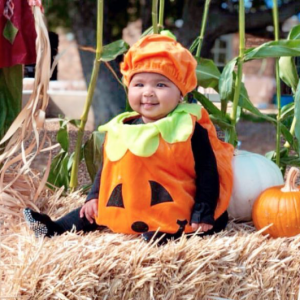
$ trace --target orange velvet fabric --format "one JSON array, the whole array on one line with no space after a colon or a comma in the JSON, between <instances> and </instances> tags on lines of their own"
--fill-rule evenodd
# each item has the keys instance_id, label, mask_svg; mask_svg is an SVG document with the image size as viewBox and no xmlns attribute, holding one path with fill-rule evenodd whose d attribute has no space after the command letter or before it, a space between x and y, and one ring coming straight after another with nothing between
<instances>
[{"instance_id":1,"label":"orange velvet fabric","mask_svg":"<svg viewBox=\"0 0 300 300\"><path fill-rule=\"evenodd\" d=\"M192 133L187 141L171 144L160 138L160 143L157 151L151 157L137 157L128 150L119 161L111 162L107 157L105 151L105 143L103 153L104 159L98 207L98 215L96 219L97 224L106 226L115 232L133 234L138 233L132 229L132 224L136 222L143 222L147 224L150 232L158 230L169 233L175 233L179 230L178 220L190 222L196 188L195 183L195 166L191 143ZM215 219L219 217L228 207L233 185L232 166L233 146L218 140L215 128L210 120L207 111L202 108L202 117L198 122L208 130L210 141L216 157L220 181L220 196L215 213ZM151 194L150 181L155 181L162 185L171 195L173 202L165 202L151 206ZM107 206L107 202L115 187L122 184L122 195L124 207ZM186 233L192 232L192 227L188 224L185 228ZM192 117L196 123L196 118Z\"/></svg>"},{"instance_id":2,"label":"orange velvet fabric","mask_svg":"<svg viewBox=\"0 0 300 300\"><path fill-rule=\"evenodd\" d=\"M151 231L158 230L169 233L176 233L179 228L177 220L185 220L190 221L191 212L194 204L194 197L196 189L195 182L195 175L193 154L192 152L190 138L185 142L170 144L160 138L160 143L157 151L151 157L137 157L129 151L118 161L114 162L109 161L104 151L104 160L103 169L101 177L102 179L99 197L97 224L109 227L112 231L122 233L138 233L131 229L132 223L140 221L146 223ZM174 202L166 202L150 206L151 202L151 190L149 181L154 181L159 183L168 191ZM124 208L116 207L107 207L107 202L114 189L118 184L122 184L122 192ZM192 232L191 226L186 226L185 231Z\"/></svg>"}]
</instances>

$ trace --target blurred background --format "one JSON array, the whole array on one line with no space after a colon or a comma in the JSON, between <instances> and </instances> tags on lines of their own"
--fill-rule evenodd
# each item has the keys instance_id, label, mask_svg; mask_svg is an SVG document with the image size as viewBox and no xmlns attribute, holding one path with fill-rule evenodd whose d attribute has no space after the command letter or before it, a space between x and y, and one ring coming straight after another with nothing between
<instances>
[{"instance_id":1,"label":"blurred background","mask_svg":"<svg viewBox=\"0 0 300 300\"><path fill-rule=\"evenodd\" d=\"M85 47L95 48L96 40L96 0L49 0L43 1L51 45L52 61L55 56L59 56L58 64L51 79L49 92L50 101L47 113L47 117L56 117L61 114L71 118L80 118L86 96L94 58L94 52L81 50ZM221 71L225 64L238 54L238 0L212 0L210 6L207 26L201 56L207 58L212 58ZM122 38L130 45L137 41L142 32L151 26L151 10L152 0L110 0L104 2L105 7L104 20L104 45ZM87 128L91 130L101 124L105 123L111 118L125 109L126 96L123 89L106 66L102 63L93 103L93 107L90 113ZM204 0L166 0L165 7L165 28L172 31L184 46L190 47L194 39L199 35L204 5ZM274 59L248 61L243 68L243 79L252 103L262 110L272 108L275 100L275 77ZM273 39L272 0L245 0L246 10L246 48L255 47ZM291 28L299 23L300 17L300 0L278 0L281 38L286 38ZM23 103L25 103L31 93L34 74L34 65L26 65L23 85ZM213 89L200 89L200 91L213 101L219 101L218 95ZM286 95L286 101L292 101L291 90L282 83L282 94ZM117 60L110 62L111 66L121 78L118 66L123 57L119 56ZM299 74L300 68L300 58L295 58Z\"/></svg>"}]
</instances>

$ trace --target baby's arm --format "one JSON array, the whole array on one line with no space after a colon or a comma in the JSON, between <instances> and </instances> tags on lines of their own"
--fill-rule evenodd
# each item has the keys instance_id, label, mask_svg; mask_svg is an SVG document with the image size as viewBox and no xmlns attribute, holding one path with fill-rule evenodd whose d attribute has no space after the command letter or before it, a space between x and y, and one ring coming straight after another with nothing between
<instances>
[{"instance_id":1,"label":"baby's arm","mask_svg":"<svg viewBox=\"0 0 300 300\"><path fill-rule=\"evenodd\" d=\"M214 222L214 213L219 195L219 178L215 156L210 143L207 130L197 123L196 124L194 133L192 137L192 148L195 160L196 184L195 205L194 205L191 217L191 224L193 229L196 230L201 227L200 231L205 232L213 228Z\"/></svg>"},{"instance_id":2,"label":"baby's arm","mask_svg":"<svg viewBox=\"0 0 300 300\"><path fill-rule=\"evenodd\" d=\"M94 223L95 216L99 215L98 214L98 201L100 186L100 182L102 170L102 163L95 177L91 190L87 196L85 204L83 206L80 211L80 218L86 217L91 224Z\"/></svg>"},{"instance_id":3,"label":"baby's arm","mask_svg":"<svg viewBox=\"0 0 300 300\"><path fill-rule=\"evenodd\" d=\"M100 186L100 182L101 178L102 170L103 165L101 164L99 169L96 175L91 189L87 196L85 203L93 199L98 199L99 195Z\"/></svg>"}]
</instances>

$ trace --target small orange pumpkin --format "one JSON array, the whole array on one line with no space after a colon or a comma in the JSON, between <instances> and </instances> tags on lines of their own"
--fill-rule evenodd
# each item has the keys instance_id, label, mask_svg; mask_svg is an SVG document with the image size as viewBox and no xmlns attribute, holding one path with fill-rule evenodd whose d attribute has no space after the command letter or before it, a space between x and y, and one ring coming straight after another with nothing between
<instances>
[{"instance_id":1,"label":"small orange pumpkin","mask_svg":"<svg viewBox=\"0 0 300 300\"><path fill-rule=\"evenodd\" d=\"M296 181L299 171L296 167L292 167L288 173L286 182L284 186L275 186L267 189L263 192L260 195L255 201L252 212L252 216L255 227L259 230L267 226L273 224L262 233L268 234L272 237L289 237L294 236L300 233L300 193L299 189L296 185Z\"/></svg>"}]
</instances>

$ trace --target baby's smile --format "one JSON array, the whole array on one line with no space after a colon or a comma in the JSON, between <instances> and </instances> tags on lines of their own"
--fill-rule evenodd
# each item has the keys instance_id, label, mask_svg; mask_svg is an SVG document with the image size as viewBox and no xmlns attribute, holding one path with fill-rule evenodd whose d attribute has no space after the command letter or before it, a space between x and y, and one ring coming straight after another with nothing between
<instances>
[{"instance_id":1,"label":"baby's smile","mask_svg":"<svg viewBox=\"0 0 300 300\"><path fill-rule=\"evenodd\" d=\"M141 105L146 109L150 109L158 105L160 104L158 102L154 103L150 102L141 102Z\"/></svg>"}]
</instances>

